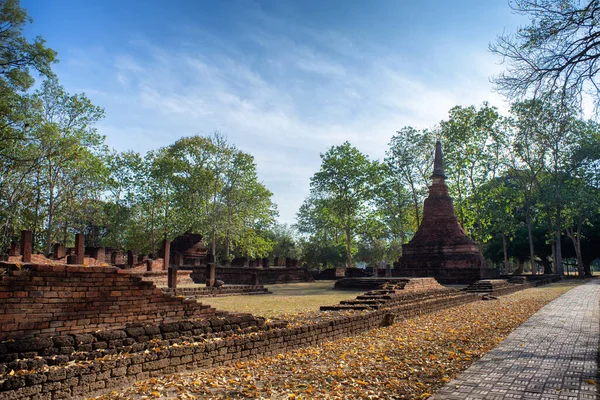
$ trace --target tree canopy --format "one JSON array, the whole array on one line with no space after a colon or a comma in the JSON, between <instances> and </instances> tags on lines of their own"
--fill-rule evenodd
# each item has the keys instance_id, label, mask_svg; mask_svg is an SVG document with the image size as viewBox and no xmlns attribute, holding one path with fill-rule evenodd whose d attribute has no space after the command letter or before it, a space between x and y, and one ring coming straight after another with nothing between
<instances>
[{"instance_id":1,"label":"tree canopy","mask_svg":"<svg viewBox=\"0 0 600 400\"><path fill-rule=\"evenodd\" d=\"M499 36L490 46L492 52L502 57L506 65L506 70L493 79L500 91L512 98L529 95L535 97L545 94L557 93L567 98L574 98L580 101L583 93L590 93L598 104L600 92L596 78L599 67L600 51L600 3L595 0L517 0L509 2L513 10L529 19L529 25L519 28L516 33L506 33Z\"/></svg>"}]
</instances>

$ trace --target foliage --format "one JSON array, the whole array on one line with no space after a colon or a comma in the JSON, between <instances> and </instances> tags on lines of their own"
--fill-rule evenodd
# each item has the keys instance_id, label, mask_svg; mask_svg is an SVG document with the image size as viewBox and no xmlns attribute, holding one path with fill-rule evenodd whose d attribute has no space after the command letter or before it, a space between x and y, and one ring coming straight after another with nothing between
<instances>
[{"instance_id":1,"label":"foliage","mask_svg":"<svg viewBox=\"0 0 600 400\"><path fill-rule=\"evenodd\" d=\"M311 178L311 195L302 206L298 212L299 228L301 232L317 235L324 229L331 229L342 234L344 238L346 249L346 263L348 267L352 266L353 241L361 223L369 210L369 201L378 178L378 164L372 162L356 148L346 142L341 145L330 148L326 153L321 155L322 162L320 170Z\"/></svg>"},{"instance_id":2,"label":"foliage","mask_svg":"<svg viewBox=\"0 0 600 400\"><path fill-rule=\"evenodd\" d=\"M31 74L32 70L45 77L52 77L51 64L55 61L56 53L52 50L45 47L45 41L39 36L30 42L23 35L23 31L26 25L31 22L24 9L20 7L18 0L0 0L0 140L3 144L0 148L0 163L4 163L10 160L32 160L27 153L23 154L19 151L19 147L27 145L31 139L26 128L30 122L30 116L27 110L30 105L30 99L27 92L34 83L34 78Z\"/></svg>"}]
</instances>

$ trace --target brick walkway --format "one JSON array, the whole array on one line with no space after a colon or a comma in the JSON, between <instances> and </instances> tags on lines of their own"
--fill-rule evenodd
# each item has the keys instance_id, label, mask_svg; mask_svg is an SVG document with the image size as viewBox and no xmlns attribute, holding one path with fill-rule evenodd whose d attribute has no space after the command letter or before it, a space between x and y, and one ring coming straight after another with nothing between
<instances>
[{"instance_id":1,"label":"brick walkway","mask_svg":"<svg viewBox=\"0 0 600 400\"><path fill-rule=\"evenodd\" d=\"M481 399L495 400L500 399L597 399L597 386L587 380L597 381L597 361L600 333L600 282L593 281L574 288L544 307L509 335L503 342L442 388L430 399L454 399L458 400Z\"/></svg>"}]
</instances>

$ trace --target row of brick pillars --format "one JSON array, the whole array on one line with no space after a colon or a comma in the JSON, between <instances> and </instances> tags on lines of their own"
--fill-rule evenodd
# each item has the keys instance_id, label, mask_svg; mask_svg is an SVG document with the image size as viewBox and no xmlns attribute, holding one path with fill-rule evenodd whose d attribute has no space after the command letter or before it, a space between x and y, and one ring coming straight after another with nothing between
<instances>
[{"instance_id":1,"label":"row of brick pillars","mask_svg":"<svg viewBox=\"0 0 600 400\"><path fill-rule=\"evenodd\" d=\"M22 262L26 263L30 263L32 259L33 241L32 230L23 230L21 233L20 249L20 253L22 257ZM85 249L84 244L84 234L76 234L75 239L75 254L71 256L67 259L67 263L72 264L84 264L84 253Z\"/></svg>"}]
</instances>

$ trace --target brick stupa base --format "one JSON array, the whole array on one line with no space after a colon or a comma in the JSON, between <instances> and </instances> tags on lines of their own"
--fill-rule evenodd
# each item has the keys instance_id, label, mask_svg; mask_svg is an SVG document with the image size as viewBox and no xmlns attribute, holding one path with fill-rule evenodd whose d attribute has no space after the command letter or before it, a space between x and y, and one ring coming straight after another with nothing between
<instances>
[{"instance_id":1,"label":"brick stupa base","mask_svg":"<svg viewBox=\"0 0 600 400\"><path fill-rule=\"evenodd\" d=\"M446 248L446 250L455 250L457 253L443 253L433 252L422 254L403 255L400 265L393 272L394 275L408 277L433 277L439 282L443 284L470 284L482 278L482 268L479 266L482 261L476 245L475 252L466 252L460 248L450 249Z\"/></svg>"},{"instance_id":2,"label":"brick stupa base","mask_svg":"<svg viewBox=\"0 0 600 400\"><path fill-rule=\"evenodd\" d=\"M407 244L403 246L403 254L393 273L393 276L420 277L434 277L438 282L448 284L469 284L481 279L486 265L484 258L480 255L478 243L468 238L458 222L452 200L448 194L443 167L441 145L439 140L436 144L433 178L432 184L429 188L429 194L424 203L422 223L412 240Z\"/></svg>"}]
</instances>

